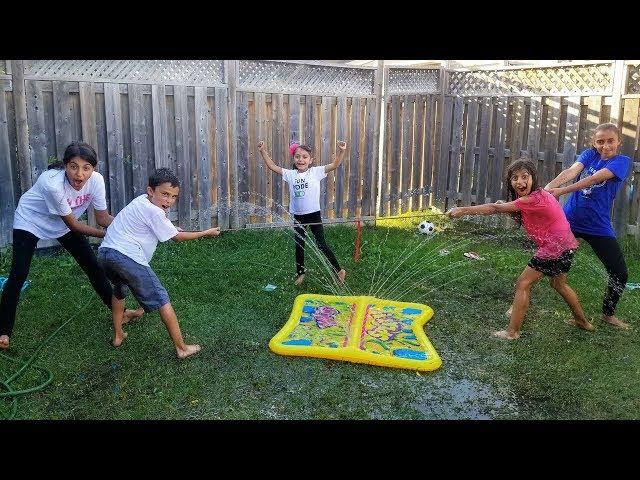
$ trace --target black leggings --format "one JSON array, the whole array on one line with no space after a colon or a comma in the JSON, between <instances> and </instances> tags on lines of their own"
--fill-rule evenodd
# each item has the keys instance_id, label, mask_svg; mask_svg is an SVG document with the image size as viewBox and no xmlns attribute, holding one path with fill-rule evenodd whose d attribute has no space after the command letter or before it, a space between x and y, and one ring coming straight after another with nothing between
<instances>
[{"instance_id":1,"label":"black leggings","mask_svg":"<svg viewBox=\"0 0 640 480\"><path fill-rule=\"evenodd\" d=\"M321 215L319 211L301 215L294 215L296 224L307 224L314 223L310 227L318 247L329 261L336 272L339 272L341 269L335 256L325 241ZM304 226L298 225L294 227L295 232L296 258L296 273L299 275L305 273L304 260L304 254L306 231Z\"/></svg>"},{"instance_id":2,"label":"black leggings","mask_svg":"<svg viewBox=\"0 0 640 480\"><path fill-rule=\"evenodd\" d=\"M31 233L20 229L13 229L13 247L12 264L9 277L3 288L0 304L0 335L11 335L15 320L16 311L21 289L27 277L34 252L39 239ZM93 287L107 307L111 309L112 286L99 264L95 255L86 237L80 234L71 231L57 239L60 243L74 258L88 277Z\"/></svg>"},{"instance_id":3,"label":"black leggings","mask_svg":"<svg viewBox=\"0 0 640 480\"><path fill-rule=\"evenodd\" d=\"M605 267L609 275L608 285L603 302L603 306L602 310L604 315L613 316L615 311L616 306L624 290L628 277L627 269L623 255L619 245L615 237L598 236L574 232L575 237L584 239L592 248L594 252Z\"/></svg>"}]
</instances>

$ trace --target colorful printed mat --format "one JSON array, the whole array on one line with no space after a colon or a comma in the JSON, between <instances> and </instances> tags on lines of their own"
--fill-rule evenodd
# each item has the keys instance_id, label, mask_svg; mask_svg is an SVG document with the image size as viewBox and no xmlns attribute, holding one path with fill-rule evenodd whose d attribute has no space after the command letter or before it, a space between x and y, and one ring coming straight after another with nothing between
<instances>
[{"instance_id":1,"label":"colorful printed mat","mask_svg":"<svg viewBox=\"0 0 640 480\"><path fill-rule=\"evenodd\" d=\"M269 342L269 348L277 354L324 358L391 367L428 371L435 370L441 366L442 361L423 331L423 326L433 315L433 310L428 305L392 301L366 296L337 296L305 294L296 297L290 318L280 331Z\"/></svg>"}]
</instances>

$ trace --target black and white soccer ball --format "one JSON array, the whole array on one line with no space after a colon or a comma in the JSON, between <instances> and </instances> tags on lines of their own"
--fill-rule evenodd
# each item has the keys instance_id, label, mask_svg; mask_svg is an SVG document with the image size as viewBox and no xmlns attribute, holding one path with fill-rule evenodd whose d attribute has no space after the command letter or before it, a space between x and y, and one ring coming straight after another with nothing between
<instances>
[{"instance_id":1,"label":"black and white soccer ball","mask_svg":"<svg viewBox=\"0 0 640 480\"><path fill-rule=\"evenodd\" d=\"M435 227L433 223L426 221L421 221L418 227L419 233L424 234L433 234L435 231Z\"/></svg>"}]
</instances>

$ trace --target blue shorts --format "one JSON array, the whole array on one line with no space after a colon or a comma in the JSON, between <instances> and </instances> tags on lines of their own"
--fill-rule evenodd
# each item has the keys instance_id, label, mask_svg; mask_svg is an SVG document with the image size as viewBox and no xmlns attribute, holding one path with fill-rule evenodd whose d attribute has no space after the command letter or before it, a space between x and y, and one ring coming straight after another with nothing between
<instances>
[{"instance_id":1,"label":"blue shorts","mask_svg":"<svg viewBox=\"0 0 640 480\"><path fill-rule=\"evenodd\" d=\"M168 294L155 273L150 267L139 264L129 257L114 249L104 247L98 250L98 261L114 287L113 295L120 300L124 299L130 290L139 303L147 313L158 309L170 302Z\"/></svg>"}]
</instances>

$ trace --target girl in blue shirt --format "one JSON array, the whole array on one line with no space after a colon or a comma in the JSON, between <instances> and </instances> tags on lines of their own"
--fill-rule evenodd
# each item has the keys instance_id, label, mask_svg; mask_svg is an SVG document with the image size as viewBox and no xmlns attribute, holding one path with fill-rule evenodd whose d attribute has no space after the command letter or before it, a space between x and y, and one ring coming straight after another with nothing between
<instances>
[{"instance_id":1,"label":"girl in blue shirt","mask_svg":"<svg viewBox=\"0 0 640 480\"><path fill-rule=\"evenodd\" d=\"M572 166L564 170L544 188L557 197L563 194L572 192L564 207L565 213L574 235L587 241L605 267L609 275L607 290L603 302L603 320L615 326L627 329L629 325L615 317L615 309L627 281L627 268L610 219L611 208L616 195L631 172L632 161L628 156L617 154L620 143L620 132L616 125L609 122L596 127L592 141L593 146L583 152ZM565 187L559 186L577 177L580 173L582 178Z\"/></svg>"}]
</instances>

